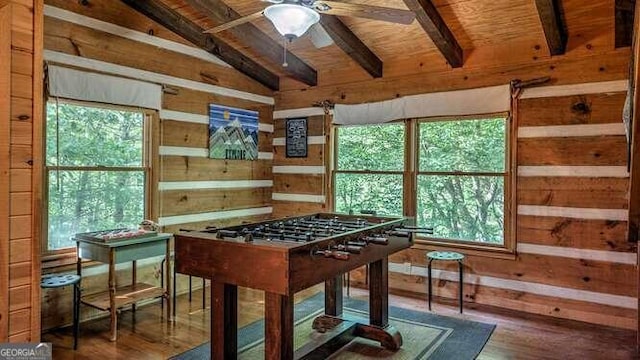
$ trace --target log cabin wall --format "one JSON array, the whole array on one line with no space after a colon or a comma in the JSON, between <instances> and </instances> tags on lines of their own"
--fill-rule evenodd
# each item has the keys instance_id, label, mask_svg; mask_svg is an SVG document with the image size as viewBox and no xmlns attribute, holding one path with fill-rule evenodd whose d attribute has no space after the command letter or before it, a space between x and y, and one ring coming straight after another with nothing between
<instances>
[{"instance_id":1,"label":"log cabin wall","mask_svg":"<svg viewBox=\"0 0 640 360\"><path fill-rule=\"evenodd\" d=\"M307 157L298 158L294 157L288 158L286 154L286 118L275 119L275 127L273 143L274 158L273 163L273 216L277 218L288 216L295 216L327 211L326 200L327 171L325 169L328 159L327 147L331 145L328 139L324 114L307 117Z\"/></svg>"},{"instance_id":2,"label":"log cabin wall","mask_svg":"<svg viewBox=\"0 0 640 360\"><path fill-rule=\"evenodd\" d=\"M0 1L0 64L0 129L0 205L0 310L0 342L34 342L40 340L40 253L38 228L31 226L38 222L41 196L40 179L42 113L40 100L42 92L41 76L42 36L42 5L40 1L6 1Z\"/></svg>"},{"instance_id":3,"label":"log cabin wall","mask_svg":"<svg viewBox=\"0 0 640 360\"><path fill-rule=\"evenodd\" d=\"M528 48L517 42L507 43L495 48L474 49L465 55L465 65L460 69L442 69L435 61L432 69L425 69L426 57L385 62L385 78L365 79L336 69L320 75L325 85L302 90L295 83L277 94L275 114L300 114L316 112L312 104L325 100L346 104L380 101L408 95L506 84L515 79L527 80L549 75L552 86L594 83L574 88L568 93L556 93L557 87L546 88L541 94L518 100L518 132L512 143L517 149L517 181L514 195L517 199L516 231L517 255L503 257L469 252L465 261L465 301L563 318L633 329L637 329L637 272L634 243L627 243L628 193L629 180L626 168L626 143L621 117L624 100L624 81L628 78L630 53L628 48L615 49L612 28L591 25L600 14L611 16L607 11L592 13L583 19L576 17L575 6L608 7L604 2L582 3L564 2L569 24L569 37L566 55L552 57L538 50L545 49L544 43L532 42ZM393 292L426 298L426 254L432 247L421 244L392 257L389 284ZM456 300L458 286L456 268L435 262L434 290L436 295ZM356 283L363 284L365 275L361 269L351 277ZM614 81L613 90L608 90L609 81ZM276 205L273 212L281 212Z\"/></svg>"},{"instance_id":4,"label":"log cabin wall","mask_svg":"<svg viewBox=\"0 0 640 360\"><path fill-rule=\"evenodd\" d=\"M517 172L516 193L518 206L516 224L517 255L513 258L493 258L470 253L465 260L465 301L564 318L633 329L636 325L635 245L626 241L627 198L628 178L626 171L626 142L621 121L625 93L615 92L521 99L518 105ZM426 253L431 247L421 245L391 258L392 273L390 283L393 289L426 295ZM440 270L434 281L434 295L455 299L457 289L456 268L435 262L433 268Z\"/></svg>"},{"instance_id":5,"label":"log cabin wall","mask_svg":"<svg viewBox=\"0 0 640 360\"><path fill-rule=\"evenodd\" d=\"M45 36L45 60L65 66L99 66L98 71L134 78L141 76L139 70L148 71L146 80L166 84L166 89L162 99L162 108L154 120L152 138L155 142L151 150L154 184L150 192L152 199L151 216L162 224L164 232L176 232L179 228L197 229L209 225L221 226L265 219L271 216L273 107L271 91L228 66L201 52L196 56L185 54L184 45L192 47L189 43L118 1L102 0L90 1L86 7L77 1L47 0L44 10ZM208 107L210 103L259 111L259 161L229 161L208 159ZM71 323L72 288L47 290L43 295L42 327L46 329ZM90 293L104 290L107 285L106 266L96 266L83 270L83 292ZM138 279L147 283L159 284L160 259L138 262ZM118 283L130 283L130 267L118 267ZM82 306L82 319L106 314ZM186 277L178 276L178 292L186 291ZM194 288L198 288L202 282L194 280ZM112 65L119 65L127 68L114 69ZM172 43L163 43L156 41L163 39Z\"/></svg>"}]
</instances>

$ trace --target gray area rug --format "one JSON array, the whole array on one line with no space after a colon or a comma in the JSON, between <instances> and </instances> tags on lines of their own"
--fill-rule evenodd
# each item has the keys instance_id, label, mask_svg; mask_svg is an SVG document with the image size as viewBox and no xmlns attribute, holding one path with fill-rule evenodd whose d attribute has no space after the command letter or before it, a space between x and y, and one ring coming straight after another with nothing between
<instances>
[{"instance_id":1,"label":"gray area rug","mask_svg":"<svg viewBox=\"0 0 640 360\"><path fill-rule=\"evenodd\" d=\"M475 359L481 351L495 329L495 325L459 319L428 313L404 309L391 306L389 310L390 323L398 329L403 337L403 346L398 352L392 352L382 349L377 343L364 339L357 339L348 344L332 357L332 359L373 359L412 360L416 359L443 360L454 359L458 360ZM311 324L314 318L322 313L324 308L324 293L319 293L295 306L294 315L296 325L294 347L299 348L309 340L321 335L311 330ZM259 320L238 330L238 341L239 359L262 359L264 352L264 320ZM170 358L174 360L201 360L210 358L210 343L206 343ZM368 302L344 297L344 314L360 317L367 317Z\"/></svg>"}]
</instances>

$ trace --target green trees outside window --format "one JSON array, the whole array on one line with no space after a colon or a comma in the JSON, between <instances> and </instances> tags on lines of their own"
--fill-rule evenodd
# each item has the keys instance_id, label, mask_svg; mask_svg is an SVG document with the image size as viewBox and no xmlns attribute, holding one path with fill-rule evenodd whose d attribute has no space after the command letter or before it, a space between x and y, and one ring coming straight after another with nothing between
<instances>
[{"instance_id":1,"label":"green trees outside window","mask_svg":"<svg viewBox=\"0 0 640 360\"><path fill-rule=\"evenodd\" d=\"M48 102L47 107L46 138L46 158L47 204L46 225L48 236L48 251L76 246L71 239L74 233L123 227L135 227L145 216L145 195L146 173L144 147L144 131L145 115L141 112L118 110L60 102Z\"/></svg>"},{"instance_id":2,"label":"green trees outside window","mask_svg":"<svg viewBox=\"0 0 640 360\"><path fill-rule=\"evenodd\" d=\"M337 129L337 166L335 180L335 211L346 213L358 213L363 210L371 210L376 211L378 215L392 215L401 216L403 212L402 194L403 190L404 150L404 124L385 124L381 125L346 127Z\"/></svg>"},{"instance_id":3,"label":"green trees outside window","mask_svg":"<svg viewBox=\"0 0 640 360\"><path fill-rule=\"evenodd\" d=\"M419 160L417 187L417 225L422 226L434 226L434 237L497 244L504 244L504 187L506 156L506 122L504 118L488 119L424 122L419 123L419 134L418 138Z\"/></svg>"},{"instance_id":4,"label":"green trees outside window","mask_svg":"<svg viewBox=\"0 0 640 360\"><path fill-rule=\"evenodd\" d=\"M433 238L439 239L491 244L501 246L505 241L505 191L507 155L507 120L503 117L486 118L405 122L411 126L415 126L415 139L405 139L405 123L398 123L338 128L334 184L335 211L358 213L361 209L373 210L382 215L403 215L403 207L413 213L417 226L429 226L434 228ZM403 183L415 183L416 192L404 200L414 204L403 204ZM414 153L415 164L405 164L405 148Z\"/></svg>"}]
</instances>

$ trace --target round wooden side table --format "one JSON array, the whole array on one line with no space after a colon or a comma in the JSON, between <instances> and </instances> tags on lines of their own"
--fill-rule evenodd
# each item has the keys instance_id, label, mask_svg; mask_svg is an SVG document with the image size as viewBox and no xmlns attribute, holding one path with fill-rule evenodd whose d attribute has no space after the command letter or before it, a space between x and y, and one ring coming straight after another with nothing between
<instances>
[{"instance_id":1,"label":"round wooden side table","mask_svg":"<svg viewBox=\"0 0 640 360\"><path fill-rule=\"evenodd\" d=\"M80 284L81 278L79 275L71 274L64 275L52 274L42 275L40 284L41 288L58 288L73 285L74 289L73 306L73 338L74 336L73 349L77 350L77 342L79 330L79 324L80 292Z\"/></svg>"},{"instance_id":2,"label":"round wooden side table","mask_svg":"<svg viewBox=\"0 0 640 360\"><path fill-rule=\"evenodd\" d=\"M463 311L463 263L464 255L460 253L451 251L432 251L426 254L428 262L428 304L429 310L431 310L432 294L432 263L434 260L447 261L457 261L459 268L459 301L460 313L464 312Z\"/></svg>"}]
</instances>

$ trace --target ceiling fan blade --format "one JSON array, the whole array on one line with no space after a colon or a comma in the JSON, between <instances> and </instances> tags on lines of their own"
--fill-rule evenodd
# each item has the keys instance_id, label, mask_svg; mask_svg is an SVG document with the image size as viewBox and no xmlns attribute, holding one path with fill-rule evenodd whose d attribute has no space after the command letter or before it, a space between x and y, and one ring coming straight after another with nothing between
<instances>
[{"instance_id":1,"label":"ceiling fan blade","mask_svg":"<svg viewBox=\"0 0 640 360\"><path fill-rule=\"evenodd\" d=\"M262 9L261 11L245 16L236 19L220 25L210 29L205 30L204 33L217 33L245 23L250 22L257 19L261 17L263 13Z\"/></svg>"},{"instance_id":2,"label":"ceiling fan blade","mask_svg":"<svg viewBox=\"0 0 640 360\"><path fill-rule=\"evenodd\" d=\"M327 1L321 0L315 2L313 6L319 12L332 15L358 17L408 25L412 23L415 19L415 15L412 11L408 10L391 8L360 4L345 3L336 1Z\"/></svg>"},{"instance_id":3,"label":"ceiling fan blade","mask_svg":"<svg viewBox=\"0 0 640 360\"><path fill-rule=\"evenodd\" d=\"M320 23L316 23L310 28L308 33L311 41L315 47L319 49L332 45L334 42L327 32Z\"/></svg>"}]
</instances>

